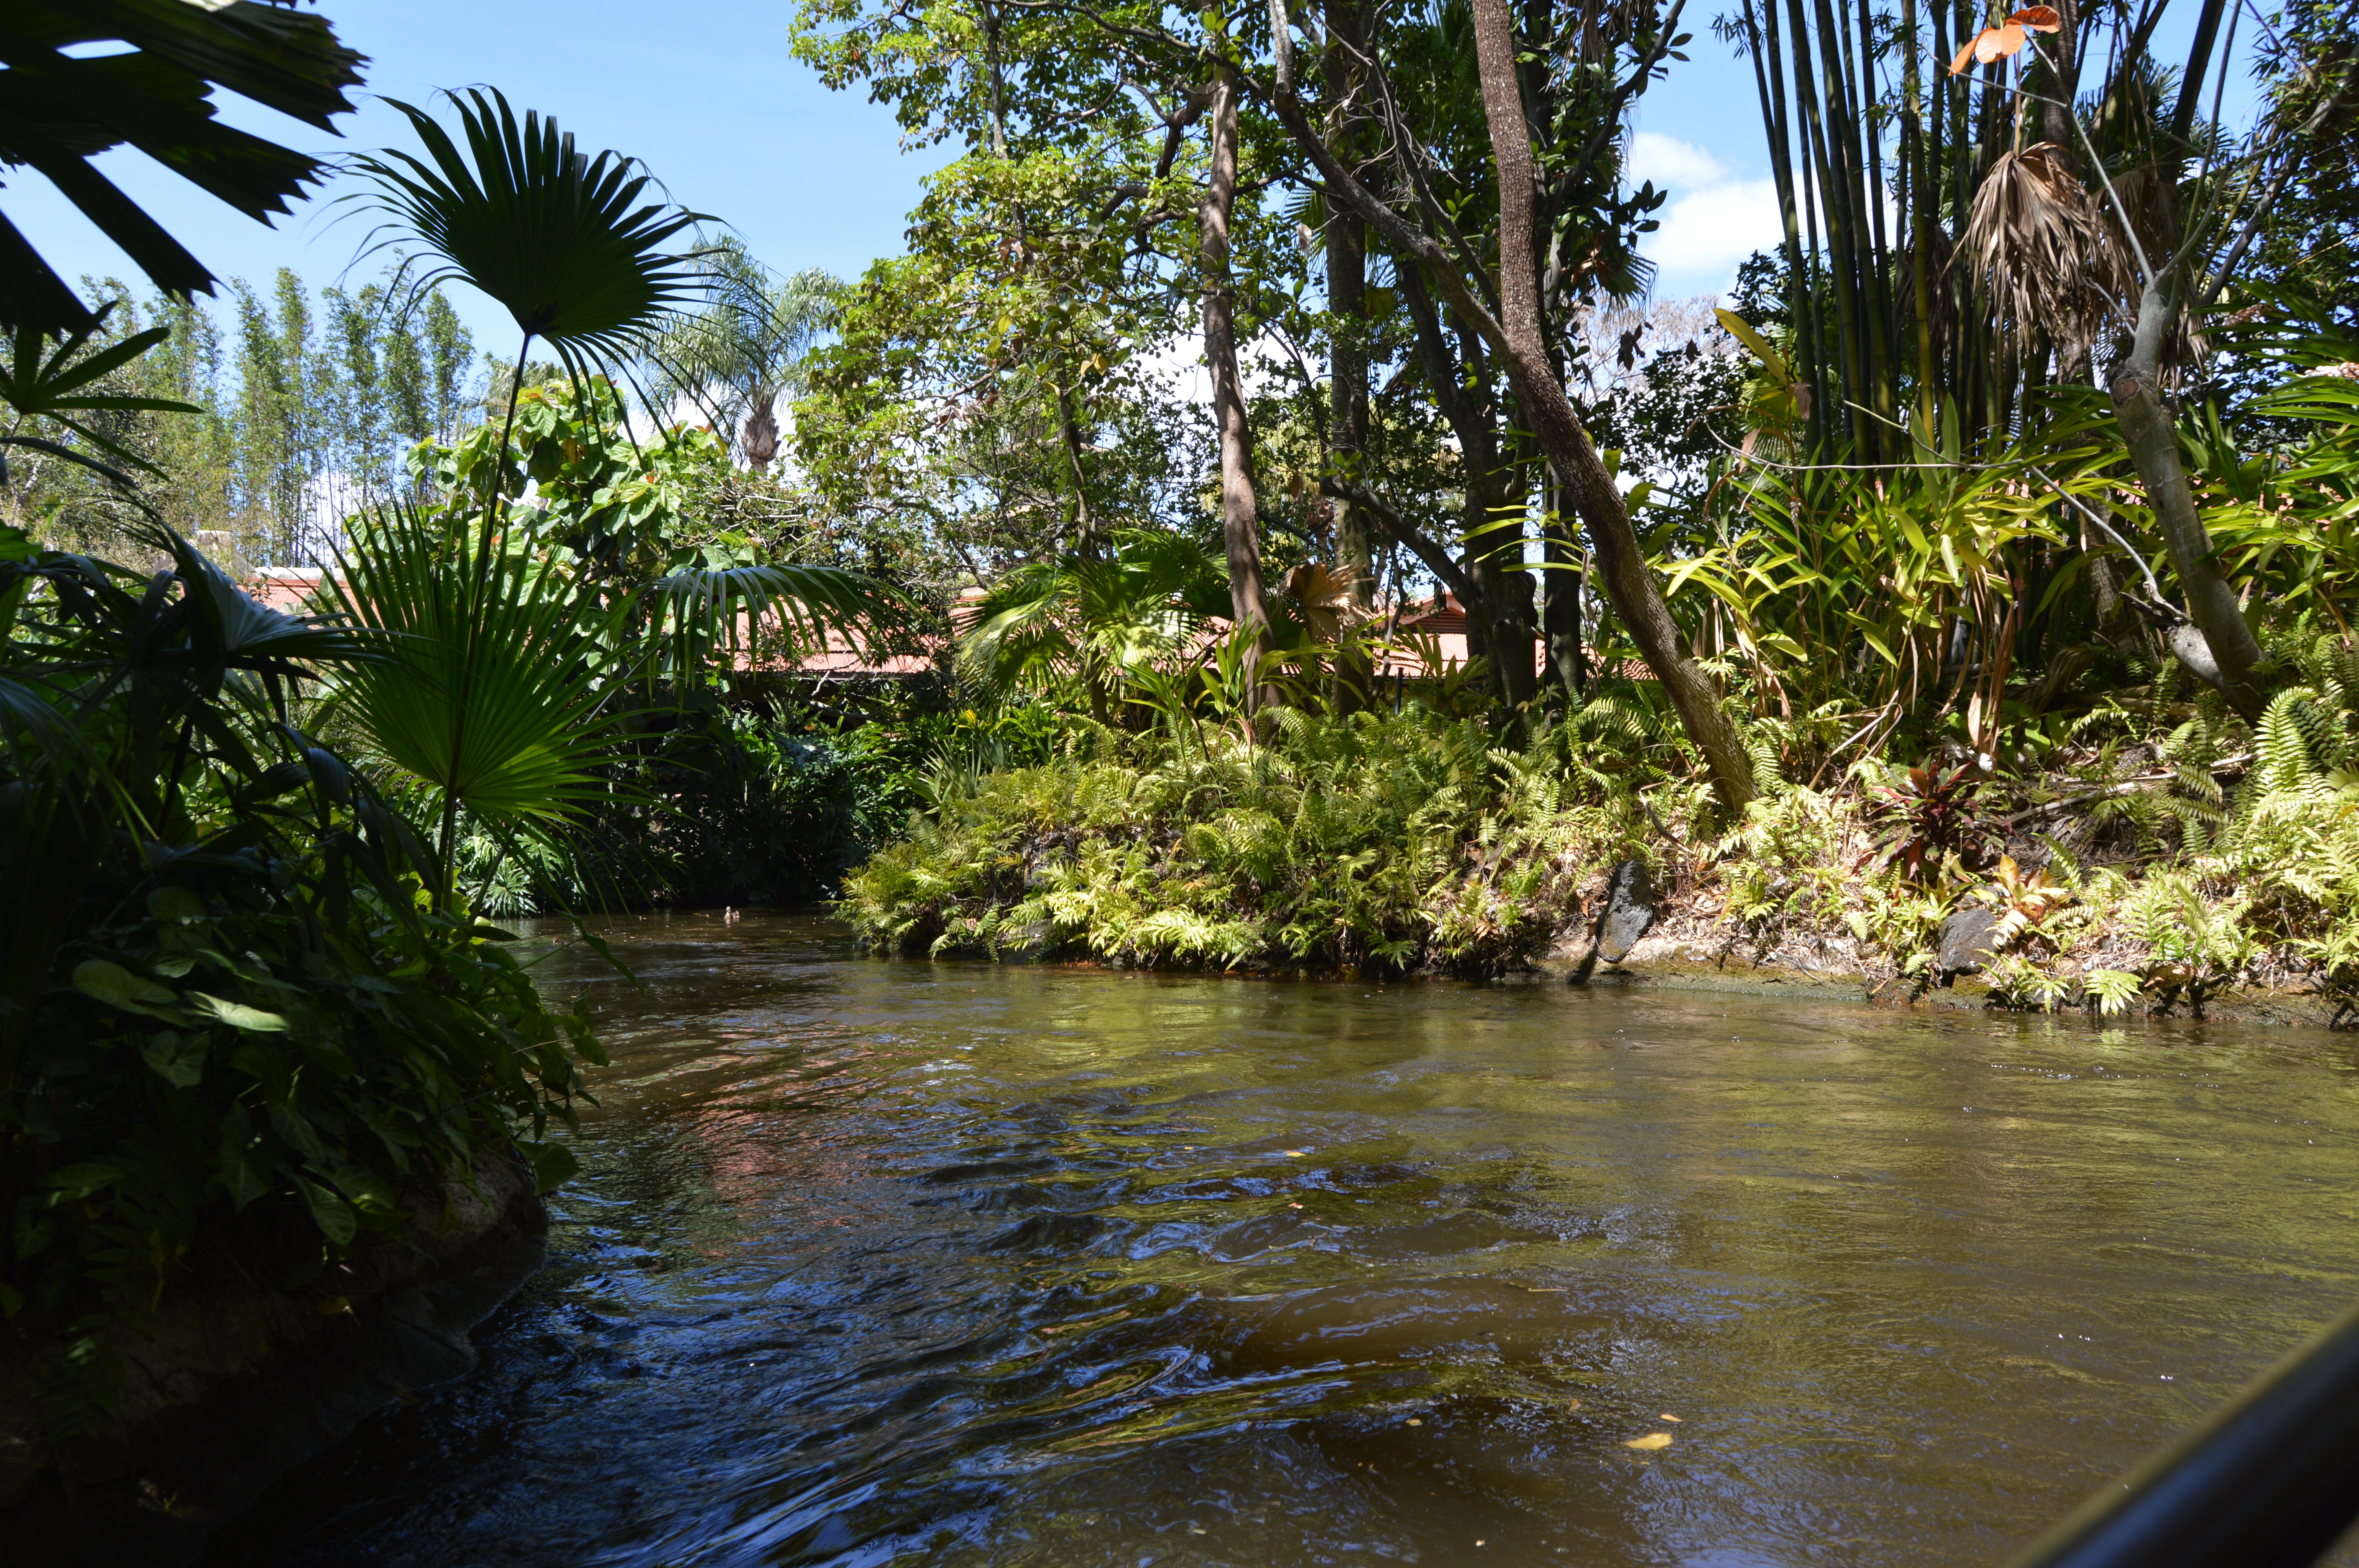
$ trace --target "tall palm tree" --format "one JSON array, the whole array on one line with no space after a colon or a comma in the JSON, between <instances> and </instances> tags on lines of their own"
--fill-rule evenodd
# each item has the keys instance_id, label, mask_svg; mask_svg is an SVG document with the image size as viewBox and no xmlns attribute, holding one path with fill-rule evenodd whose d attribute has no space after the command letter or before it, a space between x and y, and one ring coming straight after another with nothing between
<instances>
[{"instance_id":1,"label":"tall palm tree","mask_svg":"<svg viewBox=\"0 0 2359 1568\"><path fill-rule=\"evenodd\" d=\"M724 440L732 442L756 472L766 469L780 449L775 408L777 397L799 395L804 389L802 360L829 327L842 284L831 275L814 268L777 280L733 236L723 235L713 246L707 260L712 279L708 308L681 319L650 347L650 391L660 407L685 402L703 413Z\"/></svg>"}]
</instances>

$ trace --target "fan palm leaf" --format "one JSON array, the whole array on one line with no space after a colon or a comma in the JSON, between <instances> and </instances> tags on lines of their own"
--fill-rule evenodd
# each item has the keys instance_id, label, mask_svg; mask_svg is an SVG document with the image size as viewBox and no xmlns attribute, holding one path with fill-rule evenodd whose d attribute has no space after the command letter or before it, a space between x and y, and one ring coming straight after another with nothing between
<instances>
[{"instance_id":1,"label":"fan palm leaf","mask_svg":"<svg viewBox=\"0 0 2359 1568\"><path fill-rule=\"evenodd\" d=\"M828 629L873 633L900 616L905 604L888 585L864 574L841 568L794 563L769 563L723 568L683 569L656 580L644 591L654 658L662 675L680 684L693 684L719 653L734 654L750 644L755 627L766 617L775 617L790 642L822 640Z\"/></svg>"},{"instance_id":2,"label":"fan palm leaf","mask_svg":"<svg viewBox=\"0 0 2359 1568\"><path fill-rule=\"evenodd\" d=\"M701 253L666 249L703 217L647 195L654 182L642 165L608 150L588 157L554 122L528 110L522 120L496 90L449 94L461 120L458 140L423 109L394 101L425 146L426 157L393 149L353 160L372 189L350 197L383 218L363 254L396 245L423 252L426 266L409 280L414 292L456 277L484 291L509 311L522 335L516 363L524 366L535 339L546 341L579 384L595 362L624 357L707 281ZM402 706L377 716L396 765L427 781L441 798L439 856L448 895L459 810L477 806L485 821L563 811L597 787L591 760L603 744L597 727L536 735L536 725L574 715L589 691L538 684L589 678L571 663L530 672L502 665L504 656L525 651L545 658L543 642L585 611L571 594L506 563L492 541L506 465L490 464L480 527L463 593L429 580L446 565L425 528L403 524L389 535L421 577L386 583L413 598L393 600L425 617L419 634L441 650L433 667L413 669ZM537 781L548 787L530 809L503 792ZM440 741L422 733L429 719L446 724ZM510 398L509 428L521 398Z\"/></svg>"},{"instance_id":3,"label":"fan palm leaf","mask_svg":"<svg viewBox=\"0 0 2359 1568\"><path fill-rule=\"evenodd\" d=\"M392 246L423 251L429 265L408 281L414 292L456 277L484 292L508 310L528 344L546 341L571 373L633 350L648 329L701 291L707 280L701 252L674 253L665 247L706 217L649 196L654 180L642 165L609 150L586 157L554 120L527 110L522 120L496 90L473 89L449 95L462 124L457 140L434 117L412 104L387 100L410 121L427 157L389 149L352 160L374 189L350 197L384 219L363 254Z\"/></svg>"},{"instance_id":4,"label":"fan palm leaf","mask_svg":"<svg viewBox=\"0 0 2359 1568\"><path fill-rule=\"evenodd\" d=\"M626 718L608 698L623 686L611 664L629 605L602 606L583 600L564 575L528 555L503 552L488 566L488 590L474 601L473 618L456 532L404 506L383 511L353 536L327 581L334 606L352 625L381 634L384 658L343 671L335 679L331 707L359 735L363 751L396 781L424 789L440 813L465 812L496 828L542 838L617 795L607 768Z\"/></svg>"},{"instance_id":5,"label":"fan palm leaf","mask_svg":"<svg viewBox=\"0 0 2359 1568\"><path fill-rule=\"evenodd\" d=\"M321 161L227 124L216 110L216 86L325 130L353 107L342 90L359 83L364 57L341 44L325 18L249 0L192 5L141 0L12 0L5 13L6 91L0 92L0 140L11 166L31 166L131 259L158 289L181 297L212 289L214 276L101 168L99 156L126 145L250 217L266 222L322 173ZM20 232L0 216L0 325L35 337L88 332L97 318Z\"/></svg>"}]
</instances>

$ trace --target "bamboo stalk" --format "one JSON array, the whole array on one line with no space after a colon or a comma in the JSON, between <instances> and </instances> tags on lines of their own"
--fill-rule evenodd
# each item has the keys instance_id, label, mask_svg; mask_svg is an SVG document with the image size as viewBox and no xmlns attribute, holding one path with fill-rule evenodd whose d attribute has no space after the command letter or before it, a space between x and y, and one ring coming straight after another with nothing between
<instances>
[{"instance_id":1,"label":"bamboo stalk","mask_svg":"<svg viewBox=\"0 0 2359 1568\"><path fill-rule=\"evenodd\" d=\"M1798 79L1805 84L1804 103L1810 116L1812 148L1819 165L1821 189L1827 200L1832 278L1842 360L1842 390L1854 452L1863 456L1871 450L1872 432L1854 394L1865 381L1854 241L1857 235L1849 175L1841 156L1844 136L1841 115L1843 88L1835 53L1837 33L1827 0L1816 0L1818 21L1817 43L1823 95L1810 84L1809 73L1798 69L1803 40L1810 33L1803 22L1799 0L1795 0Z\"/></svg>"},{"instance_id":2,"label":"bamboo stalk","mask_svg":"<svg viewBox=\"0 0 2359 1568\"><path fill-rule=\"evenodd\" d=\"M1916 336L1919 439L1930 446L1938 444L1935 395L1935 369L1931 329L1930 237L1934 222L1935 151L1927 134L1927 120L1920 85L1917 0L1903 0L1904 100L1903 165L1911 171L1908 235ZM1938 37L1940 6L1930 7Z\"/></svg>"}]
</instances>

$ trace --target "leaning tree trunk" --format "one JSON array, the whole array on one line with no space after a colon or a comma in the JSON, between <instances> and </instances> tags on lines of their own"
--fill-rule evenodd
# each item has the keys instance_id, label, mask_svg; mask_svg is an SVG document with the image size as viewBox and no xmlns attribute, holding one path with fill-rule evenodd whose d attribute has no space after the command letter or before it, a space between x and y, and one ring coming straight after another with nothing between
<instances>
[{"instance_id":1,"label":"leaning tree trunk","mask_svg":"<svg viewBox=\"0 0 2359 1568\"><path fill-rule=\"evenodd\" d=\"M1561 384L1549 370L1535 265L1535 167L1516 71L1513 22L1504 0L1473 0L1473 12L1484 103L1497 168L1501 213L1500 321L1506 364L1521 406L1561 484L1589 528L1603 588L1704 759L1718 795L1732 809L1745 805L1756 794L1751 759L1718 703L1717 694L1684 652L1681 636L1647 568L1622 496L1601 463Z\"/></svg>"},{"instance_id":2,"label":"leaning tree trunk","mask_svg":"<svg viewBox=\"0 0 2359 1568\"><path fill-rule=\"evenodd\" d=\"M1253 629L1256 661L1271 647L1261 563L1251 439L1234 339L1230 232L1238 168L1238 82L1234 66L1222 62L1210 92L1210 176L1200 207L1200 254L1203 275L1201 303L1204 350L1210 375L1218 441L1223 536L1234 624Z\"/></svg>"},{"instance_id":3,"label":"leaning tree trunk","mask_svg":"<svg viewBox=\"0 0 2359 1568\"><path fill-rule=\"evenodd\" d=\"M1514 68L1514 37L1503 0L1476 0L1474 15L1486 113L1501 165L1503 297L1510 327L1468 285L1455 257L1423 228L1410 222L1358 178L1310 122L1295 89L1288 0L1270 0L1276 72L1271 102L1295 143L1326 178L1332 199L1356 210L1381 233L1402 265L1421 265L1457 310L1502 357L1542 450L1590 531L1601 584L1704 759L1716 792L1725 806L1740 808L1756 795L1750 759L1705 679L1685 654L1680 637L1647 566L1620 493L1607 475L1546 355L1534 255L1535 169Z\"/></svg>"},{"instance_id":4,"label":"leaning tree trunk","mask_svg":"<svg viewBox=\"0 0 2359 1568\"><path fill-rule=\"evenodd\" d=\"M2158 373L2163 344L2176 334L2179 312L2175 268L2143 290L2131 353L2114 370L2111 389L2118 420L2158 528L2169 550L2184 592L2190 618L2207 643L2222 692L2246 719L2258 718L2267 696L2252 676L2262 654L2234 594L2217 566L2214 546L2198 514L2180 455L2174 419L2163 399Z\"/></svg>"}]
</instances>

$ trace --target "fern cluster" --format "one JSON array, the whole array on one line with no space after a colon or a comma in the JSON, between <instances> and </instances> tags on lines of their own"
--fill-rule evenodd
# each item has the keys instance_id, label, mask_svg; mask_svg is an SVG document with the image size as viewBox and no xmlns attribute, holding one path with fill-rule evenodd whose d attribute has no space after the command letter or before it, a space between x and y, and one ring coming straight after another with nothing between
<instances>
[{"instance_id":1,"label":"fern cluster","mask_svg":"<svg viewBox=\"0 0 2359 1568\"><path fill-rule=\"evenodd\" d=\"M1424 712L1322 717L1277 709L1265 744L1210 732L1199 744L1103 732L1091 756L989 775L971 797L949 800L847 880L843 909L867 943L879 949L935 954L1052 953L1128 964L1496 973L1542 952L1579 912L1581 885L1646 831L1627 793L1600 787L1576 720L1523 750L1502 749L1476 722Z\"/></svg>"}]
</instances>

